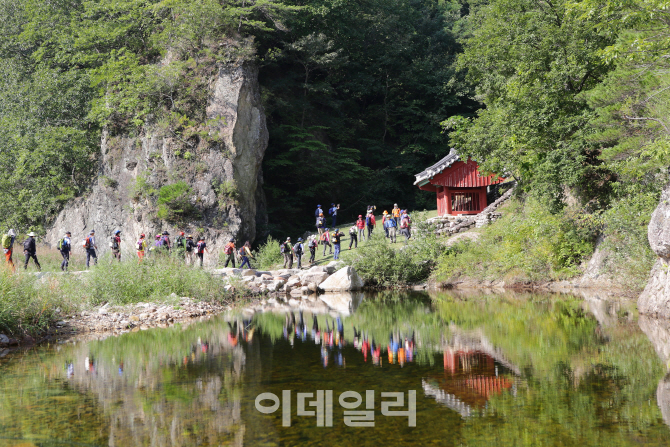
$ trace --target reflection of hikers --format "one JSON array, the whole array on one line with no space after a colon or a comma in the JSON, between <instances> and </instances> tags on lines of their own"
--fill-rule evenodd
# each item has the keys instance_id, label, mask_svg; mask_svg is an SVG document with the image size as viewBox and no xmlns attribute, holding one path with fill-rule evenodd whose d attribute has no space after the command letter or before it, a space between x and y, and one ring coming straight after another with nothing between
<instances>
[{"instance_id":1,"label":"reflection of hikers","mask_svg":"<svg viewBox=\"0 0 670 447\"><path fill-rule=\"evenodd\" d=\"M287 268L291 269L293 264L292 247L291 243L291 239L289 236L286 241L280 245L280 251L284 258L283 268Z\"/></svg>"},{"instance_id":2,"label":"reflection of hikers","mask_svg":"<svg viewBox=\"0 0 670 447\"><path fill-rule=\"evenodd\" d=\"M330 254L333 254L333 249L330 240L329 228L326 228L323 233L320 237L320 242L323 246L324 251L323 254L324 258L326 255L326 247L330 247Z\"/></svg>"},{"instance_id":3,"label":"reflection of hikers","mask_svg":"<svg viewBox=\"0 0 670 447\"><path fill-rule=\"evenodd\" d=\"M193 240L193 236L189 234L186 239L185 244L185 253L186 263L190 265L193 264L193 255L196 247L196 243Z\"/></svg>"},{"instance_id":4,"label":"reflection of hikers","mask_svg":"<svg viewBox=\"0 0 670 447\"><path fill-rule=\"evenodd\" d=\"M136 243L136 247L138 258L138 263L142 261L145 255L147 246L145 238L145 234L141 234L140 237Z\"/></svg>"},{"instance_id":5,"label":"reflection of hikers","mask_svg":"<svg viewBox=\"0 0 670 447\"><path fill-rule=\"evenodd\" d=\"M316 249L318 245L316 238L313 235L310 239L308 246L310 251L310 257L309 261L310 263L314 263L315 261Z\"/></svg>"},{"instance_id":6,"label":"reflection of hikers","mask_svg":"<svg viewBox=\"0 0 670 447\"><path fill-rule=\"evenodd\" d=\"M240 256L242 261L239 269L243 269L245 264L247 265L250 270L251 268L249 258L253 257L250 246L250 242L246 241L244 245L240 248L239 253Z\"/></svg>"},{"instance_id":7,"label":"reflection of hikers","mask_svg":"<svg viewBox=\"0 0 670 447\"><path fill-rule=\"evenodd\" d=\"M29 237L23 242L24 253L25 257L24 270L27 269L28 262L32 258L38 269L41 271L41 266L38 261L36 255L36 243L34 238L36 233L32 232L28 235Z\"/></svg>"},{"instance_id":8,"label":"reflection of hikers","mask_svg":"<svg viewBox=\"0 0 670 447\"><path fill-rule=\"evenodd\" d=\"M371 235L376 224L376 221L374 215L370 210L366 216L365 223L367 227L368 231L368 241L371 237Z\"/></svg>"},{"instance_id":9,"label":"reflection of hikers","mask_svg":"<svg viewBox=\"0 0 670 447\"><path fill-rule=\"evenodd\" d=\"M110 242L110 246L112 253L113 257L117 259L120 263L121 259L120 248L121 241L120 234L120 230L116 230L111 238Z\"/></svg>"},{"instance_id":10,"label":"reflection of hikers","mask_svg":"<svg viewBox=\"0 0 670 447\"><path fill-rule=\"evenodd\" d=\"M64 237L59 240L57 247L63 259L61 266L61 270L64 271L68 270L71 248L71 234L69 231L65 233Z\"/></svg>"},{"instance_id":11,"label":"reflection of hikers","mask_svg":"<svg viewBox=\"0 0 670 447\"><path fill-rule=\"evenodd\" d=\"M335 229L334 234L333 232L332 240L334 247L334 260L338 260L339 259L340 249L341 238L344 234L339 232L339 229Z\"/></svg>"},{"instance_id":12,"label":"reflection of hikers","mask_svg":"<svg viewBox=\"0 0 670 447\"><path fill-rule=\"evenodd\" d=\"M366 239L365 238L365 220L364 220L362 215L358 215L358 219L356 222L356 226L358 230L358 238L361 242Z\"/></svg>"},{"instance_id":13,"label":"reflection of hikers","mask_svg":"<svg viewBox=\"0 0 670 447\"><path fill-rule=\"evenodd\" d=\"M384 227L392 243L395 243L396 241L397 224L394 218L387 218L385 222L384 223Z\"/></svg>"},{"instance_id":14,"label":"reflection of hikers","mask_svg":"<svg viewBox=\"0 0 670 447\"><path fill-rule=\"evenodd\" d=\"M392 210L392 215L394 219L396 222L396 227L398 227L400 223L400 219L401 211L397 204L398 203L394 204L394 208Z\"/></svg>"},{"instance_id":15,"label":"reflection of hikers","mask_svg":"<svg viewBox=\"0 0 670 447\"><path fill-rule=\"evenodd\" d=\"M325 218L324 218L322 212L318 217L317 215L316 224L316 225L319 236L323 233L325 224L326 224Z\"/></svg>"},{"instance_id":16,"label":"reflection of hikers","mask_svg":"<svg viewBox=\"0 0 670 447\"><path fill-rule=\"evenodd\" d=\"M208 252L204 238L204 237L200 236L198 243L196 245L196 254L199 260L199 264L201 268L203 266L204 254L205 252L209 253Z\"/></svg>"},{"instance_id":17,"label":"reflection of hikers","mask_svg":"<svg viewBox=\"0 0 670 447\"><path fill-rule=\"evenodd\" d=\"M95 242L95 231L91 230L89 235L84 241L83 246L86 252L86 263L87 269L90 265L90 258L92 257L94 260L94 264L97 265L97 254L96 252L97 246Z\"/></svg>"},{"instance_id":18,"label":"reflection of hikers","mask_svg":"<svg viewBox=\"0 0 670 447\"><path fill-rule=\"evenodd\" d=\"M225 268L229 267L228 266L229 262L232 262L232 267L234 268L236 267L235 258L235 248L234 238L231 238L228 243L224 246L224 252L226 255L226 261L224 267Z\"/></svg>"},{"instance_id":19,"label":"reflection of hikers","mask_svg":"<svg viewBox=\"0 0 670 447\"><path fill-rule=\"evenodd\" d=\"M332 216L332 226L334 227L336 226L337 216L338 211L340 207L339 203L336 207L335 203L331 203L331 207L329 210L329 215Z\"/></svg>"},{"instance_id":20,"label":"reflection of hikers","mask_svg":"<svg viewBox=\"0 0 670 447\"><path fill-rule=\"evenodd\" d=\"M350 237L350 241L349 250L355 243L355 248L357 248L357 236L358 230L355 224L350 228L349 233Z\"/></svg>"},{"instance_id":21,"label":"reflection of hikers","mask_svg":"<svg viewBox=\"0 0 670 447\"><path fill-rule=\"evenodd\" d=\"M13 254L13 246L15 241L16 235L15 231L12 229L10 229L7 234L3 235L2 240L2 245L3 249L6 259L7 264L8 264L14 273L15 267L12 256Z\"/></svg>"},{"instance_id":22,"label":"reflection of hikers","mask_svg":"<svg viewBox=\"0 0 670 447\"><path fill-rule=\"evenodd\" d=\"M300 237L299 237L296 244L293 247L293 253L295 254L297 262L297 268L300 269L302 268L301 261L302 256L304 252L304 246L302 242L304 240Z\"/></svg>"}]
</instances>

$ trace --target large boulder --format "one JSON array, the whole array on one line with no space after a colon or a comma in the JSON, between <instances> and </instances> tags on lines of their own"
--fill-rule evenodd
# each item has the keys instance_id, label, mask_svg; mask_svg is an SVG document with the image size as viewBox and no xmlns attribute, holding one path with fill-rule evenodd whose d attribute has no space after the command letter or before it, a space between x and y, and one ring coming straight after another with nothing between
<instances>
[{"instance_id":1,"label":"large boulder","mask_svg":"<svg viewBox=\"0 0 670 447\"><path fill-rule=\"evenodd\" d=\"M670 263L670 185L667 185L663 191L659 205L653 213L648 229L648 238L651 248L659 257L653 268L647 285L638 300L638 309L641 314L653 315L665 318L670 318L670 279L668 275L668 270Z\"/></svg>"},{"instance_id":2,"label":"large boulder","mask_svg":"<svg viewBox=\"0 0 670 447\"><path fill-rule=\"evenodd\" d=\"M352 267L348 266L339 270L318 286L319 288L327 292L335 292L354 291L361 290L365 284Z\"/></svg>"},{"instance_id":3,"label":"large boulder","mask_svg":"<svg viewBox=\"0 0 670 447\"><path fill-rule=\"evenodd\" d=\"M325 272L318 272L310 273L310 270L301 275L301 284L308 284L312 283L318 286L328 279L329 275Z\"/></svg>"}]
</instances>

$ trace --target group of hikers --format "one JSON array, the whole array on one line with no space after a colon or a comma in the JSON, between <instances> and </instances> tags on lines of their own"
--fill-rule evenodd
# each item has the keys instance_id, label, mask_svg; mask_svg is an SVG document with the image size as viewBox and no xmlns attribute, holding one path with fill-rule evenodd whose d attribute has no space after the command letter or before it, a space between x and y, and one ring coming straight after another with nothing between
<instances>
[{"instance_id":1,"label":"group of hikers","mask_svg":"<svg viewBox=\"0 0 670 447\"><path fill-rule=\"evenodd\" d=\"M337 228L337 218L340 208L339 204L332 203L328 213L332 220L332 227L326 227L327 223L321 204L317 205L315 213L317 233L307 238L307 247L310 253L309 264L316 262L316 252L319 245L323 245L323 256L329 255L333 255L333 260L338 260L341 252L341 245L342 237L346 235ZM396 203L390 213L384 209L382 216L382 226L385 232L385 237L389 239L392 243L396 243L398 233L405 236L406 240L411 239L411 218L408 212L399 208ZM368 205L365 216L361 214L349 230L350 241L348 249L358 248L358 241L370 240L377 223L374 213L376 209L376 205ZM280 251L284 259L284 268L293 268L294 259L298 269L302 268L302 257L306 252L303 238L299 237L295 245L289 236L284 242L280 243Z\"/></svg>"},{"instance_id":2,"label":"group of hikers","mask_svg":"<svg viewBox=\"0 0 670 447\"><path fill-rule=\"evenodd\" d=\"M147 256L157 257L171 255L184 260L186 264L193 265L196 260L202 268L205 253L209 253L204 237L199 237L196 241L191 234L187 235L182 231L172 242L169 232L165 231L156 235L152 245L144 233L140 234L134 245L138 259L138 263L142 262ZM226 256L226 268L231 260L235 268L235 253L239 254L242 260L241 269L245 264L251 268L249 258L253 257L249 240L238 251L235 246L234 239L231 238L224 248ZM57 243L57 247L62 257L61 270L67 272L73 247L72 235L70 231L65 231ZM25 258L23 269L27 269L30 260L32 259L37 269L41 271L41 265L38 260L34 232L30 232L22 245ZM90 267L91 261L96 265L98 260L97 252L98 248L95 231L91 230L87 236L82 240L82 246L86 254L86 268ZM13 253L17 235L14 229L10 229L2 238L1 242L8 266L14 273L16 269L13 259ZM115 230L108 241L113 260L121 261L121 230Z\"/></svg>"}]
</instances>

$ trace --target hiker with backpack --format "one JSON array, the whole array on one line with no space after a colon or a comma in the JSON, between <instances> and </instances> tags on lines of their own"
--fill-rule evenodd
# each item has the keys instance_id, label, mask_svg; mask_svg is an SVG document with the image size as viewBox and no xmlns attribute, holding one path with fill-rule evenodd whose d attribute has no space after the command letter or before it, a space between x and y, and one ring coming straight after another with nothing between
<instances>
[{"instance_id":1,"label":"hiker with backpack","mask_svg":"<svg viewBox=\"0 0 670 447\"><path fill-rule=\"evenodd\" d=\"M332 227L336 226L337 217L337 213L340 208L340 207L339 203L336 207L335 203L331 203L331 207L329 210L329 215L332 216Z\"/></svg>"},{"instance_id":2,"label":"hiker with backpack","mask_svg":"<svg viewBox=\"0 0 670 447\"><path fill-rule=\"evenodd\" d=\"M353 244L354 245L355 243L355 248L357 248L357 243L358 239L357 237L358 229L355 223L349 230L350 239L350 243L349 247L350 251Z\"/></svg>"},{"instance_id":3,"label":"hiker with backpack","mask_svg":"<svg viewBox=\"0 0 670 447\"><path fill-rule=\"evenodd\" d=\"M97 252L96 254L97 246L95 240L95 231L91 230L89 234L84 241L83 246L86 252L86 267L89 268L90 264L90 259L93 258L94 260L94 264L97 265Z\"/></svg>"},{"instance_id":4,"label":"hiker with backpack","mask_svg":"<svg viewBox=\"0 0 670 447\"><path fill-rule=\"evenodd\" d=\"M357 220L355 224L358 230L358 238L361 242L366 239L365 238L365 224L366 226L365 220L364 220L362 215L359 215Z\"/></svg>"},{"instance_id":5,"label":"hiker with backpack","mask_svg":"<svg viewBox=\"0 0 670 447\"><path fill-rule=\"evenodd\" d=\"M386 238L389 238L389 234L388 229L386 225L386 221L391 218L387 211L385 210L383 211L382 224L382 228L384 228Z\"/></svg>"},{"instance_id":6,"label":"hiker with backpack","mask_svg":"<svg viewBox=\"0 0 670 447\"><path fill-rule=\"evenodd\" d=\"M332 236L332 240L334 247L334 260L338 260L341 249L341 238L344 234L339 232L339 229L335 229L333 234Z\"/></svg>"},{"instance_id":7,"label":"hiker with backpack","mask_svg":"<svg viewBox=\"0 0 670 447\"><path fill-rule=\"evenodd\" d=\"M409 215L406 210L403 210L401 216L401 226L400 224L401 233L405 235L407 242L411 237L411 219Z\"/></svg>"},{"instance_id":8,"label":"hiker with backpack","mask_svg":"<svg viewBox=\"0 0 670 447\"><path fill-rule=\"evenodd\" d=\"M284 258L284 263L283 268L286 269L288 264L288 268L291 269L293 264L293 259L292 250L291 239L289 236L286 241L280 245L280 252Z\"/></svg>"},{"instance_id":9,"label":"hiker with backpack","mask_svg":"<svg viewBox=\"0 0 670 447\"><path fill-rule=\"evenodd\" d=\"M172 248L172 245L169 237L169 233L168 231L164 231L161 236L161 246L164 251L165 249L165 252L169 253Z\"/></svg>"},{"instance_id":10,"label":"hiker with backpack","mask_svg":"<svg viewBox=\"0 0 670 447\"><path fill-rule=\"evenodd\" d=\"M14 229L10 229L7 234L3 235L2 240L2 245L3 249L6 259L7 264L9 265L13 272L15 272L15 266L13 262L13 246L15 242L16 236Z\"/></svg>"},{"instance_id":11,"label":"hiker with backpack","mask_svg":"<svg viewBox=\"0 0 670 447\"><path fill-rule=\"evenodd\" d=\"M315 217L318 217L323 215L323 210L321 204L317 205L317 208L315 212Z\"/></svg>"},{"instance_id":12,"label":"hiker with backpack","mask_svg":"<svg viewBox=\"0 0 670 447\"><path fill-rule=\"evenodd\" d=\"M325 258L326 254L326 247L330 247L330 253L328 254L333 254L333 249L331 244L330 237L329 229L327 228L326 228L323 233L320 237L320 242L323 246L324 251L323 255Z\"/></svg>"},{"instance_id":13,"label":"hiker with backpack","mask_svg":"<svg viewBox=\"0 0 670 447\"><path fill-rule=\"evenodd\" d=\"M244 245L240 248L239 253L240 256L242 261L239 269L243 269L245 264L247 265L250 270L251 268L250 261L249 257L250 258L254 257L251 251L250 241L246 241Z\"/></svg>"},{"instance_id":14,"label":"hiker with backpack","mask_svg":"<svg viewBox=\"0 0 670 447\"><path fill-rule=\"evenodd\" d=\"M120 251L121 241L120 235L121 231L120 230L116 230L110 240L110 247L112 252L113 258L117 259L120 263L121 259L121 255Z\"/></svg>"},{"instance_id":15,"label":"hiker with backpack","mask_svg":"<svg viewBox=\"0 0 670 447\"><path fill-rule=\"evenodd\" d=\"M136 243L136 246L138 258L138 264L142 261L146 253L146 249L147 245L145 238L145 234L143 232Z\"/></svg>"},{"instance_id":16,"label":"hiker with backpack","mask_svg":"<svg viewBox=\"0 0 670 447\"><path fill-rule=\"evenodd\" d=\"M317 215L316 224L317 231L319 235L319 236L323 233L325 225L326 222L322 212L318 217Z\"/></svg>"},{"instance_id":17,"label":"hiker with backpack","mask_svg":"<svg viewBox=\"0 0 670 447\"><path fill-rule=\"evenodd\" d=\"M196 245L196 254L199 260L199 264L201 268L203 266L204 254L205 252L209 253L206 247L206 244L203 236L202 238L202 235Z\"/></svg>"},{"instance_id":18,"label":"hiker with backpack","mask_svg":"<svg viewBox=\"0 0 670 447\"><path fill-rule=\"evenodd\" d=\"M61 266L61 270L65 272L68 270L70 255L72 246L71 243L71 234L68 230L63 237L58 242L57 247L63 259Z\"/></svg>"},{"instance_id":19,"label":"hiker with backpack","mask_svg":"<svg viewBox=\"0 0 670 447\"><path fill-rule=\"evenodd\" d=\"M23 242L24 253L25 257L24 270L26 270L30 259L32 258L39 271L41 271L41 266L36 256L36 243L34 237L36 236L34 232L30 232L27 239Z\"/></svg>"},{"instance_id":20,"label":"hiker with backpack","mask_svg":"<svg viewBox=\"0 0 670 447\"><path fill-rule=\"evenodd\" d=\"M316 251L318 244L315 236L311 236L308 246L308 247L310 251L310 258L309 260L310 264L311 264L315 262Z\"/></svg>"},{"instance_id":21,"label":"hiker with backpack","mask_svg":"<svg viewBox=\"0 0 670 447\"><path fill-rule=\"evenodd\" d=\"M399 227L400 223L401 210L399 209L397 202L396 204L395 202L394 207L392 210L392 216L396 222L396 227Z\"/></svg>"},{"instance_id":22,"label":"hiker with backpack","mask_svg":"<svg viewBox=\"0 0 670 447\"><path fill-rule=\"evenodd\" d=\"M189 234L186 239L185 244L185 256L186 264L191 265L193 264L193 255L195 251L196 245L196 244L193 240L193 236Z\"/></svg>"},{"instance_id":23,"label":"hiker with backpack","mask_svg":"<svg viewBox=\"0 0 670 447\"><path fill-rule=\"evenodd\" d=\"M383 224L386 232L392 243L395 243L396 241L397 230L397 226L396 222L394 218L390 217L385 220L384 224Z\"/></svg>"},{"instance_id":24,"label":"hiker with backpack","mask_svg":"<svg viewBox=\"0 0 670 447\"><path fill-rule=\"evenodd\" d=\"M186 244L186 239L184 231L180 232L175 241L174 248L174 252L177 257L183 259L185 259Z\"/></svg>"},{"instance_id":25,"label":"hiker with backpack","mask_svg":"<svg viewBox=\"0 0 670 447\"><path fill-rule=\"evenodd\" d=\"M224 252L226 255L226 259L225 263L224 268L227 268L230 261L231 263L232 260L232 267L235 268L236 266L235 256L235 252L236 246L235 248L234 238L231 238L228 243L224 246Z\"/></svg>"},{"instance_id":26,"label":"hiker with backpack","mask_svg":"<svg viewBox=\"0 0 670 447\"><path fill-rule=\"evenodd\" d=\"M297 262L297 268L300 269L302 268L301 261L302 256L304 252L304 249L303 240L300 236L297 240L297 242L293 247L293 253L295 254Z\"/></svg>"},{"instance_id":27,"label":"hiker with backpack","mask_svg":"<svg viewBox=\"0 0 670 447\"><path fill-rule=\"evenodd\" d=\"M376 224L375 218L373 212L374 211L369 210L367 215L366 216L365 223L368 231L367 236L369 241L371 237L371 235Z\"/></svg>"}]
</instances>

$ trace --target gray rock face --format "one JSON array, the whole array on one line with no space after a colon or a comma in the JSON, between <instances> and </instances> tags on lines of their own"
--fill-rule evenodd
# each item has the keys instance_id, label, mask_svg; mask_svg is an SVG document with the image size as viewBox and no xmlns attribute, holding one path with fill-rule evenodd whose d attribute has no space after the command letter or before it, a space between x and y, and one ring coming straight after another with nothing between
<instances>
[{"instance_id":1,"label":"gray rock face","mask_svg":"<svg viewBox=\"0 0 670 447\"><path fill-rule=\"evenodd\" d=\"M338 292L357 291L362 289L364 285L363 281L352 267L348 266L339 270L319 285L319 288L327 292Z\"/></svg>"},{"instance_id":2,"label":"gray rock face","mask_svg":"<svg viewBox=\"0 0 670 447\"><path fill-rule=\"evenodd\" d=\"M153 245L153 236L167 229L173 241L179 231L205 236L210 254L205 254L205 263L210 266L218 262L218 254L231 236L241 242L255 239L259 227L267 223L263 190L261 165L268 140L268 133L260 95L256 68L247 64L238 66L223 66L210 83L210 96L206 111L208 122L202 127L219 142L215 144L203 143L196 147L187 146L176 134L149 125L139 137L122 136L114 138L104 133L101 143L101 163L98 178L87 196L75 199L65 207L44 240L53 247L65 231L72 231L74 250L81 250L82 241L91 229L95 229L99 253L109 252L109 240L114 229L122 230L122 254L135 256L135 245L140 233L146 233L148 245ZM156 217L156 206L142 187L157 190L161 187L184 180L191 188L190 202L200 210L201 218L186 221L183 225L172 225Z\"/></svg>"},{"instance_id":3,"label":"gray rock face","mask_svg":"<svg viewBox=\"0 0 670 447\"><path fill-rule=\"evenodd\" d=\"M663 190L660 202L653 214L648 229L648 237L651 248L659 257L653 268L647 285L638 300L638 309L641 314L653 315L665 318L670 318L670 279L668 275L668 270L670 263L670 184Z\"/></svg>"}]
</instances>

